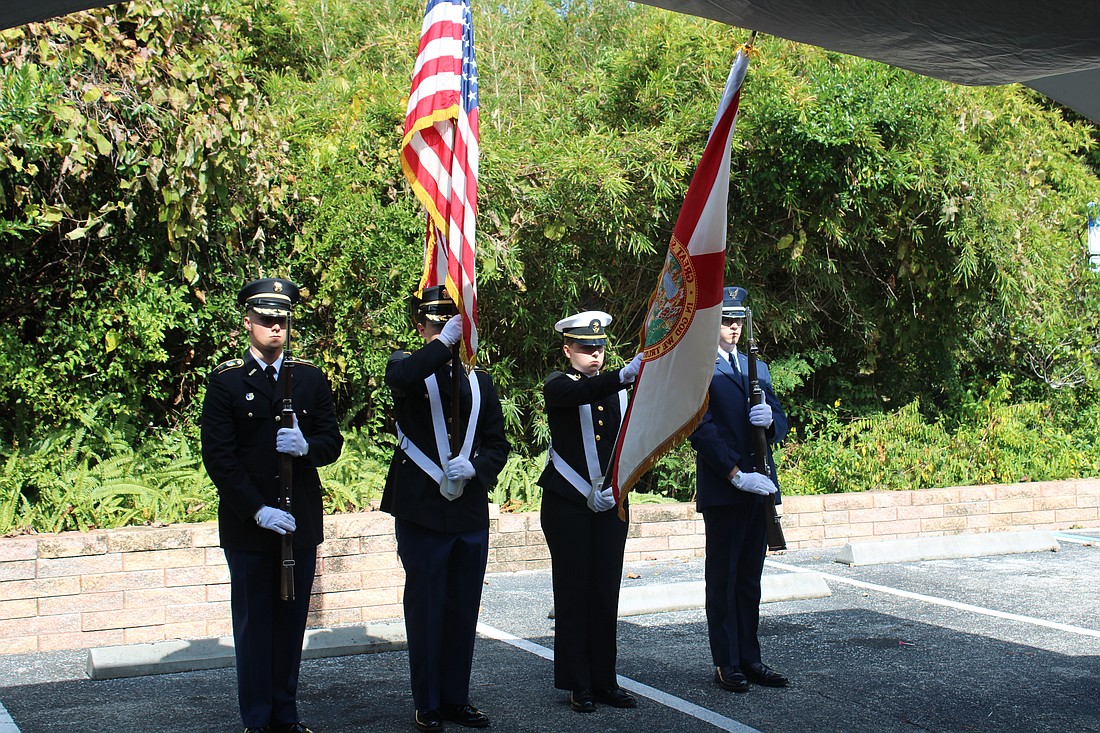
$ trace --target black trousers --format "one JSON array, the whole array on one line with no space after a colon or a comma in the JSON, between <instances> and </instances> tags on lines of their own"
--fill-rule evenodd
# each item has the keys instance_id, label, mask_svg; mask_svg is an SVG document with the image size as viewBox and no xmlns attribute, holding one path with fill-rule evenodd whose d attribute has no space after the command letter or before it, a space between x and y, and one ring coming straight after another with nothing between
<instances>
[{"instance_id":1,"label":"black trousers","mask_svg":"<svg viewBox=\"0 0 1100 733\"><path fill-rule=\"evenodd\" d=\"M625 545L629 522L619 520L615 509L597 513L588 508L586 504L570 501L551 491L544 491L541 511L541 525L551 553L555 612L554 687L564 690L607 690L616 688L617 612Z\"/></svg>"},{"instance_id":2,"label":"black trousers","mask_svg":"<svg viewBox=\"0 0 1100 733\"><path fill-rule=\"evenodd\" d=\"M758 636L762 570L766 553L765 522L762 502L752 503L713 507L703 510L706 538L705 581L705 599L709 638L713 664L720 667L739 666L762 661Z\"/></svg>"},{"instance_id":3,"label":"black trousers","mask_svg":"<svg viewBox=\"0 0 1100 733\"><path fill-rule=\"evenodd\" d=\"M279 554L227 549L225 553L230 572L231 605L240 713L244 726L258 728L299 722L296 700L301 656L311 591L316 571L316 548L295 548L295 601L283 601L280 597L280 559Z\"/></svg>"},{"instance_id":4,"label":"black trousers","mask_svg":"<svg viewBox=\"0 0 1100 733\"><path fill-rule=\"evenodd\" d=\"M405 520L397 519L395 528L399 555L405 571L406 579L403 602L413 697L416 709L425 711L437 709L441 704L464 705L469 703L469 687L478 615L488 554L488 529L456 533L437 532Z\"/></svg>"}]
</instances>

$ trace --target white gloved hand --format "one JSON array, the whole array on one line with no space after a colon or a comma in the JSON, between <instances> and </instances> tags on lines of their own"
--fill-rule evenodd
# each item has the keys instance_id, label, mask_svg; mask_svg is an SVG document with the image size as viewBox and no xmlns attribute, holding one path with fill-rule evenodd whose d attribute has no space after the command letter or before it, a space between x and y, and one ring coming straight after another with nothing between
<instances>
[{"instance_id":1,"label":"white gloved hand","mask_svg":"<svg viewBox=\"0 0 1100 733\"><path fill-rule=\"evenodd\" d=\"M590 506L597 512L602 512L612 508L616 505L613 489L610 487L594 492Z\"/></svg>"},{"instance_id":2,"label":"white gloved hand","mask_svg":"<svg viewBox=\"0 0 1100 733\"><path fill-rule=\"evenodd\" d=\"M739 472L730 477L730 482L738 489L750 493L766 496L776 493L777 487L768 476L759 473L751 472Z\"/></svg>"},{"instance_id":3,"label":"white gloved hand","mask_svg":"<svg viewBox=\"0 0 1100 733\"><path fill-rule=\"evenodd\" d=\"M642 359L642 353L638 352L627 365L620 370L619 376L621 384L628 384L634 382L640 370Z\"/></svg>"},{"instance_id":4,"label":"white gloved hand","mask_svg":"<svg viewBox=\"0 0 1100 733\"><path fill-rule=\"evenodd\" d=\"M462 336L462 315L455 315L446 321L438 337L446 346L451 347L458 343Z\"/></svg>"},{"instance_id":5,"label":"white gloved hand","mask_svg":"<svg viewBox=\"0 0 1100 733\"><path fill-rule=\"evenodd\" d=\"M750 408L749 413L749 420L752 425L767 428L773 423L772 408L766 403L761 403Z\"/></svg>"},{"instance_id":6,"label":"white gloved hand","mask_svg":"<svg viewBox=\"0 0 1100 733\"><path fill-rule=\"evenodd\" d=\"M283 428L278 431L276 437L276 451L298 457L306 455L309 450L309 445L299 427L296 426L292 428Z\"/></svg>"},{"instance_id":7,"label":"white gloved hand","mask_svg":"<svg viewBox=\"0 0 1100 733\"><path fill-rule=\"evenodd\" d=\"M471 480L476 474L475 469L471 462L463 456L459 455L449 460L446 467L445 473L448 479L453 481L464 480Z\"/></svg>"},{"instance_id":8,"label":"white gloved hand","mask_svg":"<svg viewBox=\"0 0 1100 733\"><path fill-rule=\"evenodd\" d=\"M261 527L275 532L282 535L296 531L296 522L293 515L280 509L265 505L258 510L254 516L255 521Z\"/></svg>"}]
</instances>

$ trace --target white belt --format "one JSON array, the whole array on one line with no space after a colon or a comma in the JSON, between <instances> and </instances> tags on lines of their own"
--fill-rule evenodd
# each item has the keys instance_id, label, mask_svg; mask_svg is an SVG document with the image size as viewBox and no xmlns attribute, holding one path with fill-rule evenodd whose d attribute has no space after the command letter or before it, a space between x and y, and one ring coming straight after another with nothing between
<instances>
[{"instance_id":1,"label":"white belt","mask_svg":"<svg viewBox=\"0 0 1100 733\"><path fill-rule=\"evenodd\" d=\"M397 428L400 449L427 475L440 486L440 493L449 500L457 499L462 493L466 481L452 482L447 478L442 468L450 458L450 451L438 382L435 374L431 374L425 381L429 398L430 408L437 453L439 458L437 463L427 456L404 432L398 423ZM468 459L471 457L472 445L480 410L480 386L475 373L471 371L468 377L470 383L472 404L469 419L460 454ZM460 395L453 395L451 399L460 399Z\"/></svg>"},{"instance_id":2,"label":"white belt","mask_svg":"<svg viewBox=\"0 0 1100 733\"><path fill-rule=\"evenodd\" d=\"M587 481L563 458L550 446L548 456L557 471L584 497L590 501L594 493L602 488L604 476L600 468L593 421L591 404L582 404L578 409L586 466L589 476ZM618 394L620 406L619 415L620 425L627 406L627 390L620 390Z\"/></svg>"}]
</instances>

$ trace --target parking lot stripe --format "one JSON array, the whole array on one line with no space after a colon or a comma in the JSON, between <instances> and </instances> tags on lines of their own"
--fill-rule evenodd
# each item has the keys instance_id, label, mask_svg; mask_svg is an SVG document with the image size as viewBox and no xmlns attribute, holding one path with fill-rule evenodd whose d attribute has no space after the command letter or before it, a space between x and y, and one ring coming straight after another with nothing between
<instances>
[{"instance_id":1,"label":"parking lot stripe","mask_svg":"<svg viewBox=\"0 0 1100 733\"><path fill-rule=\"evenodd\" d=\"M1083 535L1076 535L1060 532L1052 534L1058 540L1079 544L1097 546L1100 542L1100 538L1093 536Z\"/></svg>"},{"instance_id":2,"label":"parking lot stripe","mask_svg":"<svg viewBox=\"0 0 1100 733\"><path fill-rule=\"evenodd\" d=\"M1060 623L1039 618L1010 613L945 599L866 582L827 573L819 574L828 581L845 584L865 589L920 601L932 604L1033 625L1085 636L1100 638L1100 631L1092 629ZM764 564L778 569L797 573L820 572L767 559Z\"/></svg>"},{"instance_id":3,"label":"parking lot stripe","mask_svg":"<svg viewBox=\"0 0 1100 733\"><path fill-rule=\"evenodd\" d=\"M19 729L1 702L0 705L0 733L20 733Z\"/></svg>"},{"instance_id":4,"label":"parking lot stripe","mask_svg":"<svg viewBox=\"0 0 1100 733\"><path fill-rule=\"evenodd\" d=\"M644 684L619 675L617 681L622 688L710 724L719 729L733 733L761 733L755 729L703 707ZM553 650L482 623L478 623L477 630L482 635L503 642L547 660L553 660Z\"/></svg>"}]
</instances>

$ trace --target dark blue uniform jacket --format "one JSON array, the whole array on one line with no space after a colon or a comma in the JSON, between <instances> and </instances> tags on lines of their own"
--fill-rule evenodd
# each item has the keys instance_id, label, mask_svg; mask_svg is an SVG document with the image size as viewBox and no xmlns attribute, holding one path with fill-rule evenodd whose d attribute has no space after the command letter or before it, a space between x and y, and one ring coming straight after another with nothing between
<instances>
[{"instance_id":1,"label":"dark blue uniform jacket","mask_svg":"<svg viewBox=\"0 0 1100 733\"><path fill-rule=\"evenodd\" d=\"M462 495L451 502L440 494L438 485L398 447L395 451L388 474L381 505L383 511L435 531L451 533L484 529L488 527L488 490L505 464L510 448L505 433L502 409L493 381L487 372L475 371L480 389L481 405L470 460L476 471L476 476L466 484ZM395 419L407 437L429 458L439 461L425 378L436 373L444 415L450 432L452 386L448 363L451 357L451 350L437 339L414 351L399 351L390 356L385 379L393 394ZM470 384L464 377L461 383L459 436L465 436L471 410Z\"/></svg>"},{"instance_id":2,"label":"dark blue uniform jacket","mask_svg":"<svg viewBox=\"0 0 1100 733\"><path fill-rule=\"evenodd\" d=\"M700 424L689 438L697 453L697 509L701 511L712 506L759 502L763 497L736 489L729 481L728 475L736 465L741 471L754 472L756 465L754 444L748 417L750 394L748 384L748 362L745 354L738 354L741 371L739 375L727 361L717 358L709 394L709 407ZM757 360L758 376L767 403L772 407L773 424L767 431L770 460L771 456L771 444L780 441L788 431L787 418L772 388L769 369L763 361ZM773 461L771 479L778 484Z\"/></svg>"}]
</instances>

